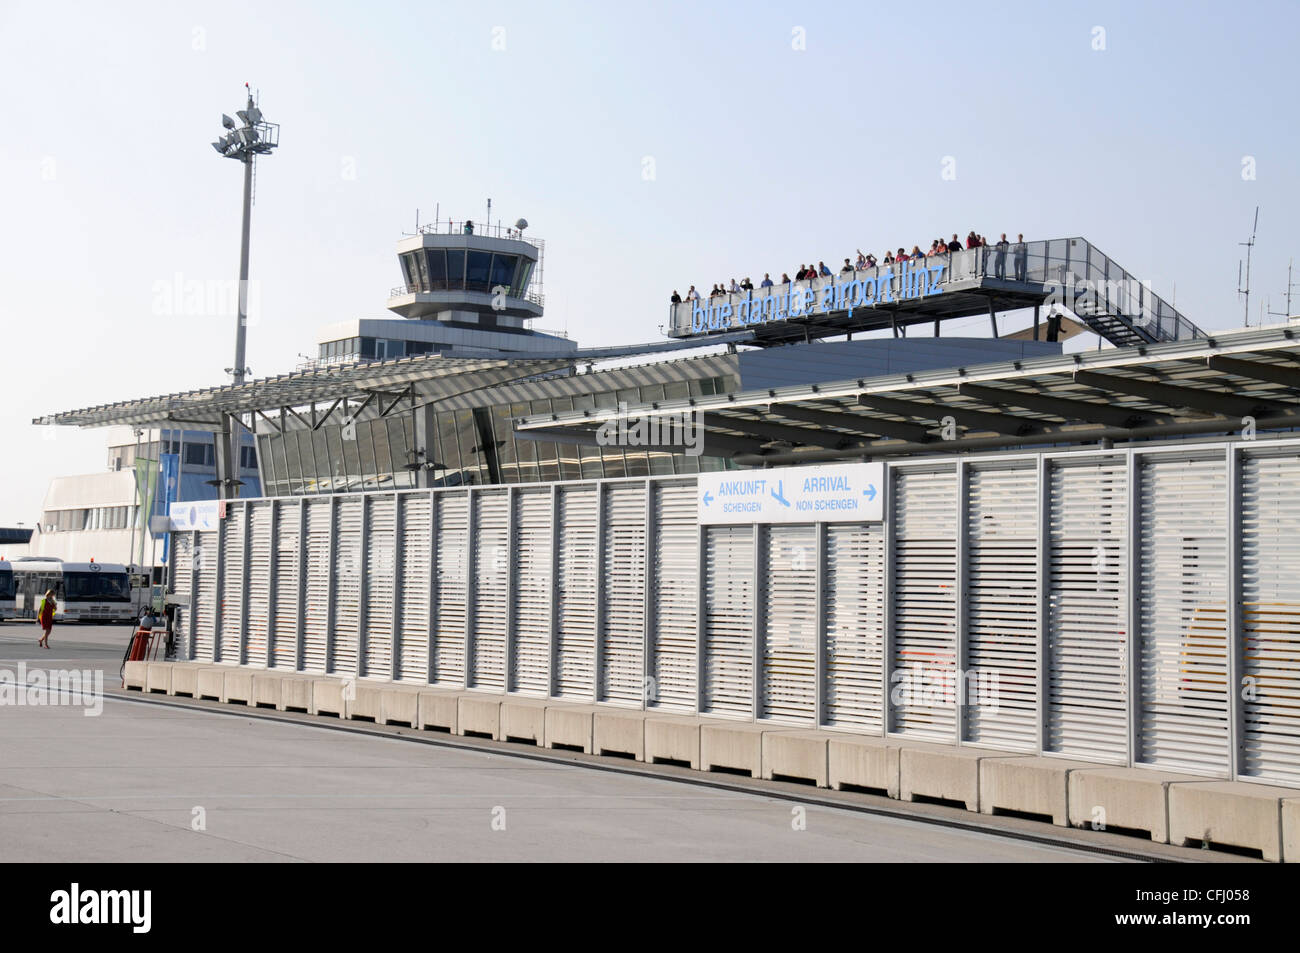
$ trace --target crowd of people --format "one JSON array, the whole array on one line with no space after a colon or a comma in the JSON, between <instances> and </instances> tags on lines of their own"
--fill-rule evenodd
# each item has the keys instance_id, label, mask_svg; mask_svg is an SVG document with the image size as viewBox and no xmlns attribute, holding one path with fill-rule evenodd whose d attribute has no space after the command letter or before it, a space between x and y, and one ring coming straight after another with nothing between
<instances>
[{"instance_id":1,"label":"crowd of people","mask_svg":"<svg viewBox=\"0 0 1300 953\"><path fill-rule=\"evenodd\" d=\"M905 262L949 255L964 249L990 248L994 250L994 277L1005 278L1006 257L1011 253L1015 280L1025 280L1026 245L1022 234L1018 234L1014 243L1008 241L1004 232L997 242L991 244L982 236L971 230L962 244L955 232L946 243L942 238L935 238L927 250L922 251L919 245L914 245L909 253L903 245L894 252L887 250L882 259L858 249L855 259L846 258L837 273L844 275L881 266L893 266ZM769 272L757 286L763 289L821 277L832 277L836 274L823 260L815 264L801 264L792 279L789 273L782 273L780 281L774 281ZM747 276L743 281L739 282L734 278L728 283L715 283L707 297L710 299L751 292L755 287ZM700 300L704 297L692 284L683 298L675 289L671 298L672 305Z\"/></svg>"}]
</instances>

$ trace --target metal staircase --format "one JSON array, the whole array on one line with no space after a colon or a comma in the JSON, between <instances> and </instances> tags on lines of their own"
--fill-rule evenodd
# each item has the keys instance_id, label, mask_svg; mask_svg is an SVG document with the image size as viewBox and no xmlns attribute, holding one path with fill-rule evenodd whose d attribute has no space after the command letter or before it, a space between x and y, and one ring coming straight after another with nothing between
<instances>
[{"instance_id":1,"label":"metal staircase","mask_svg":"<svg viewBox=\"0 0 1300 953\"><path fill-rule=\"evenodd\" d=\"M1058 279L1067 290L1062 304L1086 326L1116 346L1122 347L1206 337L1204 332L1146 286L1085 239L1069 239L1068 257L1064 264L1054 263Z\"/></svg>"}]
</instances>

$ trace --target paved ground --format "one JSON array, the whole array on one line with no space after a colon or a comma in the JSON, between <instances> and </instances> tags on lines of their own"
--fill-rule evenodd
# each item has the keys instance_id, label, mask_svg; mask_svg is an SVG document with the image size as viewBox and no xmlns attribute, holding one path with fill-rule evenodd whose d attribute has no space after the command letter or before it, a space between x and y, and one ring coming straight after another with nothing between
<instances>
[{"instance_id":1,"label":"paved ground","mask_svg":"<svg viewBox=\"0 0 1300 953\"><path fill-rule=\"evenodd\" d=\"M815 805L806 806L806 830L796 830L792 802L760 794L716 790L661 778L636 776L477 751L427 745L216 712L189 711L108 697L98 718L75 707L0 707L0 862L137 860L278 861L572 860L627 861L1097 861L1097 855L1025 843L1009 838ZM37 653L33 624L0 626L0 667L12 670L21 659L30 667L101 667L113 686L129 628L57 626L52 651Z\"/></svg>"}]
</instances>

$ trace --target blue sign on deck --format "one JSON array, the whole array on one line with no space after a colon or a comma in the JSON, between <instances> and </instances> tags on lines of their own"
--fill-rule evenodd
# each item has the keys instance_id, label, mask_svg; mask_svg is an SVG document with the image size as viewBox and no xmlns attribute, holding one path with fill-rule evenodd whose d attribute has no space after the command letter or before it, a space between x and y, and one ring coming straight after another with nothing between
<instances>
[{"instance_id":1,"label":"blue sign on deck","mask_svg":"<svg viewBox=\"0 0 1300 953\"><path fill-rule=\"evenodd\" d=\"M697 513L701 525L765 523L855 522L883 520L885 466L881 463L850 463L699 474L697 488Z\"/></svg>"}]
</instances>

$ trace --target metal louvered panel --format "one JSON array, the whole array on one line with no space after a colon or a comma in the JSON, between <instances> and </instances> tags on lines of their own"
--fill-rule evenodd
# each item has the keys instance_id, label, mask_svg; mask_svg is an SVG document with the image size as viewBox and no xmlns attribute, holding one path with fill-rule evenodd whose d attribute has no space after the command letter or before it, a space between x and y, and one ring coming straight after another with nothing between
<instances>
[{"instance_id":1,"label":"metal louvered panel","mask_svg":"<svg viewBox=\"0 0 1300 953\"><path fill-rule=\"evenodd\" d=\"M361 530L363 498L342 496L335 502L333 586L330 667L332 673L356 675L358 671L359 628L361 601L362 550Z\"/></svg>"},{"instance_id":2,"label":"metal louvered panel","mask_svg":"<svg viewBox=\"0 0 1300 953\"><path fill-rule=\"evenodd\" d=\"M472 542L474 549L472 592L473 603L470 672L470 687L504 691L506 674L506 631L508 622L509 552L509 508L507 490L495 491L476 491L473 496L475 533Z\"/></svg>"},{"instance_id":3,"label":"metal louvered panel","mask_svg":"<svg viewBox=\"0 0 1300 953\"><path fill-rule=\"evenodd\" d=\"M468 516L468 491L452 491L435 494L436 551L435 558L435 607L433 677L434 683L446 686L463 684L466 674L464 653L466 638L469 539Z\"/></svg>"},{"instance_id":4,"label":"metal louvered panel","mask_svg":"<svg viewBox=\"0 0 1300 953\"><path fill-rule=\"evenodd\" d=\"M214 660L217 636L216 625L218 602L217 582L220 559L219 548L219 531L196 533L197 542L192 557L197 570L197 591L195 595L193 612L195 635L194 660L210 662Z\"/></svg>"},{"instance_id":5,"label":"metal louvered panel","mask_svg":"<svg viewBox=\"0 0 1300 953\"><path fill-rule=\"evenodd\" d=\"M893 624L893 662L890 687L893 704L893 732L950 742L955 732L957 646L956 641L957 539L957 477L952 465L936 469L911 469L900 467L891 472L894 529Z\"/></svg>"},{"instance_id":6,"label":"metal louvered panel","mask_svg":"<svg viewBox=\"0 0 1300 953\"><path fill-rule=\"evenodd\" d=\"M817 583L817 533L815 525L781 525L762 528L762 577L763 589L760 717L810 725L816 718L816 631L818 618Z\"/></svg>"},{"instance_id":7,"label":"metal louvered panel","mask_svg":"<svg viewBox=\"0 0 1300 953\"><path fill-rule=\"evenodd\" d=\"M825 618L825 723L832 726L879 732L882 718L882 669L885 616L884 581L884 534L880 524L828 524L825 531L825 571L824 586Z\"/></svg>"},{"instance_id":8,"label":"metal louvered panel","mask_svg":"<svg viewBox=\"0 0 1300 953\"><path fill-rule=\"evenodd\" d=\"M754 532L753 526L711 526L705 529L705 614L704 707L707 713L752 716L754 700Z\"/></svg>"},{"instance_id":9,"label":"metal louvered panel","mask_svg":"<svg viewBox=\"0 0 1300 953\"><path fill-rule=\"evenodd\" d=\"M398 674L401 679L425 684L428 679L430 590L432 565L431 515L432 501L427 492L402 494L399 498L400 517L399 604L398 617L400 650L398 664Z\"/></svg>"},{"instance_id":10,"label":"metal louvered panel","mask_svg":"<svg viewBox=\"0 0 1300 953\"><path fill-rule=\"evenodd\" d=\"M1168 768L1227 773L1228 762L1227 631L1227 475L1222 451L1210 457L1164 454L1138 458L1141 515L1138 605L1141 723L1135 760Z\"/></svg>"},{"instance_id":11,"label":"metal louvered panel","mask_svg":"<svg viewBox=\"0 0 1300 953\"><path fill-rule=\"evenodd\" d=\"M640 706L643 696L644 639L646 622L645 580L646 576L646 484L610 484L604 493L602 578L603 586L601 676L600 700Z\"/></svg>"},{"instance_id":12,"label":"metal louvered panel","mask_svg":"<svg viewBox=\"0 0 1300 953\"><path fill-rule=\"evenodd\" d=\"M247 620L246 662L263 668L267 665L269 625L272 611L271 590L272 503L268 499L247 504L249 510L248 575L246 615Z\"/></svg>"},{"instance_id":13,"label":"metal louvered panel","mask_svg":"<svg viewBox=\"0 0 1300 953\"><path fill-rule=\"evenodd\" d=\"M652 488L653 567L651 601L654 611L654 625L650 635L650 666L646 691L647 705L665 710L693 712L697 705L698 602L700 589L699 568L699 535L695 483L655 482Z\"/></svg>"},{"instance_id":14,"label":"metal louvered panel","mask_svg":"<svg viewBox=\"0 0 1300 953\"><path fill-rule=\"evenodd\" d=\"M188 660L190 656L190 629L189 620L196 604L193 591L193 534L189 532L175 532L171 534L170 553L170 572L173 590L184 609L182 617L178 619L175 628L176 660Z\"/></svg>"},{"instance_id":15,"label":"metal louvered panel","mask_svg":"<svg viewBox=\"0 0 1300 953\"><path fill-rule=\"evenodd\" d=\"M1035 750L1038 744L1038 514L1038 475L1036 461L1020 461L1003 465L980 463L969 466L967 482L966 669L961 686L966 713L965 738L978 745L1013 750Z\"/></svg>"},{"instance_id":16,"label":"metal louvered panel","mask_svg":"<svg viewBox=\"0 0 1300 953\"><path fill-rule=\"evenodd\" d=\"M327 647L330 613L330 579L331 575L332 499L305 501L306 513L305 580L302 671L313 673L324 673L326 669Z\"/></svg>"},{"instance_id":17,"label":"metal louvered panel","mask_svg":"<svg viewBox=\"0 0 1300 953\"><path fill-rule=\"evenodd\" d=\"M365 626L365 651L363 674L370 678L392 679L393 613L395 593L395 531L396 505L395 496L366 497L367 512L365 549L366 555L364 622Z\"/></svg>"},{"instance_id":18,"label":"metal louvered panel","mask_svg":"<svg viewBox=\"0 0 1300 953\"><path fill-rule=\"evenodd\" d=\"M1079 462L1053 461L1049 462L1049 573L1046 749L1084 759L1117 762L1127 761L1127 648L1127 465L1123 457L1104 457Z\"/></svg>"},{"instance_id":19,"label":"metal louvered panel","mask_svg":"<svg viewBox=\"0 0 1300 953\"><path fill-rule=\"evenodd\" d=\"M223 558L221 581L221 597L219 661L229 664L239 664L241 660L241 639L244 616L243 589L245 581L245 551L246 503L227 503L227 516L220 523Z\"/></svg>"},{"instance_id":20,"label":"metal louvered panel","mask_svg":"<svg viewBox=\"0 0 1300 953\"><path fill-rule=\"evenodd\" d=\"M1247 454L1241 460L1241 673L1243 689L1240 774L1292 785L1300 784L1300 494L1300 458L1293 449L1284 455Z\"/></svg>"},{"instance_id":21,"label":"metal louvered panel","mask_svg":"<svg viewBox=\"0 0 1300 953\"><path fill-rule=\"evenodd\" d=\"M558 488L558 527L556 641L555 675L552 690L557 697L592 699L594 685L596 624L596 596L598 581L597 548L597 530L599 490L595 484Z\"/></svg>"},{"instance_id":22,"label":"metal louvered panel","mask_svg":"<svg viewBox=\"0 0 1300 953\"><path fill-rule=\"evenodd\" d=\"M276 503L273 538L274 582L271 607L272 656L269 662L275 668L292 669L296 666L297 648L299 577L298 557L300 540L300 504L281 501Z\"/></svg>"},{"instance_id":23,"label":"metal louvered panel","mask_svg":"<svg viewBox=\"0 0 1300 953\"><path fill-rule=\"evenodd\" d=\"M511 690L543 696L548 695L551 633L551 604L553 588L551 576L552 549L551 488L519 489L514 494L514 541L512 549L513 640L512 679Z\"/></svg>"}]
</instances>

